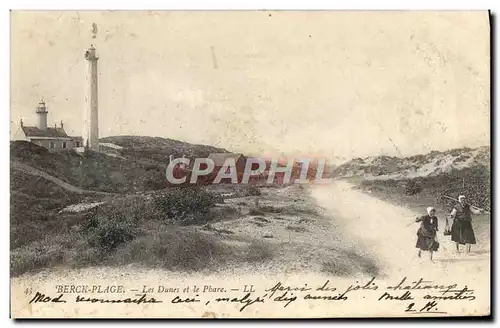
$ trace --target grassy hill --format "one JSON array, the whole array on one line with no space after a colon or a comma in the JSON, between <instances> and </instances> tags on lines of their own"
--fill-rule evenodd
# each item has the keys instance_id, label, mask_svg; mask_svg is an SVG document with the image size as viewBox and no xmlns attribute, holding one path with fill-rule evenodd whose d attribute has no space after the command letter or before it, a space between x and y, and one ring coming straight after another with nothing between
<instances>
[{"instance_id":1,"label":"grassy hill","mask_svg":"<svg viewBox=\"0 0 500 328\"><path fill-rule=\"evenodd\" d=\"M23 141L12 141L10 149L11 160L36 168L68 183L77 187L90 190L119 193L130 193L142 191L162 189L167 187L165 171L171 153L175 157L205 157L214 152L227 152L227 150L203 145L196 145L169 139L154 137L122 136L102 138L101 142L113 143L122 147L119 156L111 156L105 153L98 153L89 151L84 154L79 154L74 151L50 152L46 148L38 146L32 143Z\"/></svg>"},{"instance_id":2,"label":"grassy hill","mask_svg":"<svg viewBox=\"0 0 500 328\"><path fill-rule=\"evenodd\" d=\"M79 155L76 151L51 152L47 149L26 141L12 141L10 147L11 169L10 176L11 248L16 248L35 242L40 242L46 236L55 235L65 235L79 215L74 216L58 213L62 209L71 204L101 200L106 196L90 193L94 191L121 194L131 194L144 191L166 188L165 169L159 164L145 163L132 154L134 150L148 147L150 140L155 140L158 148L161 144L160 138L129 137L125 138L117 137L118 141L112 138L114 142L123 141L124 150L132 150L128 157L113 157L102 153L88 152ZM77 193L49 180L45 174L77 187L90 192L83 194ZM169 157L160 155L167 150L157 148L152 152L164 159ZM180 145L189 146L181 142L175 142L177 149ZM197 151L203 151L203 146L197 146ZM133 143L132 140L139 140L143 142ZM211 151L213 147L208 147L206 151Z\"/></svg>"},{"instance_id":3,"label":"grassy hill","mask_svg":"<svg viewBox=\"0 0 500 328\"><path fill-rule=\"evenodd\" d=\"M357 158L343 164L336 168L335 175L339 177L361 177L368 180L379 179L400 179L435 176L455 170L459 170L476 166L484 166L489 168L490 164L490 146L485 146L474 149L466 148L455 149L441 152L437 151L433 151L427 154L404 157L376 156L361 158Z\"/></svg>"},{"instance_id":4,"label":"grassy hill","mask_svg":"<svg viewBox=\"0 0 500 328\"><path fill-rule=\"evenodd\" d=\"M193 144L161 137L133 136L113 136L101 138L99 142L110 143L123 147L121 152L122 156L130 160L143 160L150 161L157 164L166 166L168 164L169 156L180 157L184 156L188 158L203 157L207 157L212 153L229 153L224 149L205 145Z\"/></svg>"},{"instance_id":5,"label":"grassy hill","mask_svg":"<svg viewBox=\"0 0 500 328\"><path fill-rule=\"evenodd\" d=\"M47 235L59 233L65 226L64 221L58 220L58 211L70 204L82 201L85 197L65 190L56 184L41 177L35 177L18 171L12 170L10 176L11 195L10 196L10 216L11 238L11 248L23 246L31 241L40 239Z\"/></svg>"},{"instance_id":6,"label":"grassy hill","mask_svg":"<svg viewBox=\"0 0 500 328\"><path fill-rule=\"evenodd\" d=\"M149 167L144 164L120 158L111 157L101 153L89 152L83 155L79 154L74 151L54 152L50 152L45 148L33 144L28 142L19 141L15 141L11 143L11 161L28 165L53 176L77 187L90 190L121 193L132 192L143 189L144 181L147 177L145 173ZM157 178L161 179L160 174ZM159 166L157 171L160 172Z\"/></svg>"},{"instance_id":7,"label":"grassy hill","mask_svg":"<svg viewBox=\"0 0 500 328\"><path fill-rule=\"evenodd\" d=\"M185 232L180 226L196 224L200 225L227 215L234 216L234 210L216 207L221 197L196 185L189 188L166 188L165 168L171 150L175 156L203 156L213 152L225 152L225 150L207 146L196 145L160 138L138 137L112 137L104 140L124 147L121 154L98 153L90 151L80 154L74 151L53 152L29 142L13 141L10 148L11 161L10 188L11 272L15 275L57 265L89 265L109 263L115 259L117 247L128 247L128 243L140 239L147 243L153 238L158 244L141 246L151 253L142 260L146 261L154 259L161 264L172 265L171 260L180 256L186 256L185 262L174 265L203 266L209 259L205 252L217 251L223 246L220 242L201 235L192 229ZM68 206L95 202L104 203L97 208L80 212L60 211ZM185 236L182 247L187 248L178 254L170 252L170 258L165 256L164 250L175 246L181 236ZM251 190L238 190L238 194L248 194ZM168 239L158 238L157 234L168 235ZM190 248L195 248L196 252L191 254ZM226 192L222 187L218 194ZM152 195L143 191L155 191ZM150 232L150 226L158 227ZM221 258L227 255L221 250ZM124 260L137 261L141 258Z\"/></svg>"}]
</instances>

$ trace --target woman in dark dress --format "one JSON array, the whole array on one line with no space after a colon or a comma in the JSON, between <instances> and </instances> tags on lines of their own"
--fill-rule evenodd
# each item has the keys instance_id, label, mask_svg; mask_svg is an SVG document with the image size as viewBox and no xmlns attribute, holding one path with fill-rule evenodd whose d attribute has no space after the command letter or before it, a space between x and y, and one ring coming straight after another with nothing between
<instances>
[{"instance_id":1,"label":"woman in dark dress","mask_svg":"<svg viewBox=\"0 0 500 328\"><path fill-rule=\"evenodd\" d=\"M433 261L433 252L437 251L439 247L439 244L436 240L436 236L438 229L438 219L436 216L436 210L432 207L428 207L427 210L428 214L420 217L417 217L415 222L419 222L421 223L420 227L417 232L417 239L416 248L418 248L418 256L420 257L422 251L430 251L430 260Z\"/></svg>"},{"instance_id":2,"label":"woman in dark dress","mask_svg":"<svg viewBox=\"0 0 500 328\"><path fill-rule=\"evenodd\" d=\"M472 225L472 214L480 214L483 212L479 209L477 209L470 205L466 201L465 196L461 195L458 200L459 201L454 207L450 215L453 220L453 223L451 229L451 240L456 243L456 251L460 252L459 244L466 245L466 251L470 253L471 245L476 243L476 239Z\"/></svg>"}]
</instances>

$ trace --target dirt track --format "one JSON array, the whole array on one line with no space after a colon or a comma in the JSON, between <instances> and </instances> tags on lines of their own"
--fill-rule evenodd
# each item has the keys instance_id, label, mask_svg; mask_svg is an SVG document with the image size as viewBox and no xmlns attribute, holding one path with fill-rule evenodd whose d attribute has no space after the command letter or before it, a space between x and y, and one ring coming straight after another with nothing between
<instances>
[{"instance_id":1,"label":"dirt track","mask_svg":"<svg viewBox=\"0 0 500 328\"><path fill-rule=\"evenodd\" d=\"M343 181L336 181L336 183L328 186L318 186L312 189L312 195L320 205L329 210L336 219L338 224L344 227L348 233L376 256L384 272L388 274L403 274L408 272L426 274L446 275L452 272L456 273L473 274L482 279L489 279L489 272L490 244L489 235L478 234L478 245L474 246L470 254L455 254L455 245L451 242L450 237L441 234L445 224L443 219L447 213L438 213L440 220L439 225L442 229L438 233L438 240L441 246L439 251L434 254L435 263L429 262L428 253L424 252L421 259L417 257L416 240L416 232L419 227L418 223L410 224L416 217L426 213L417 213L407 208L397 206L370 196L360 191L353 189L351 185ZM479 228L489 218L485 216L475 216L474 227Z\"/></svg>"}]
</instances>

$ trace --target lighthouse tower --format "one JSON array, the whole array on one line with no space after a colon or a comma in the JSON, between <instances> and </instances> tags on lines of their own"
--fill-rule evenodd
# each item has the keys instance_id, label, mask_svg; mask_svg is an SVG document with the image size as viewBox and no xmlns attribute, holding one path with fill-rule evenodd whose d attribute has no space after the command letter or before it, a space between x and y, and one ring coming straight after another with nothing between
<instances>
[{"instance_id":1,"label":"lighthouse tower","mask_svg":"<svg viewBox=\"0 0 500 328\"><path fill-rule=\"evenodd\" d=\"M36 113L38 117L38 122L37 126L40 130L45 131L47 128L47 115L48 113L46 105L43 99L42 99L36 108Z\"/></svg>"},{"instance_id":2,"label":"lighthouse tower","mask_svg":"<svg viewBox=\"0 0 500 328\"><path fill-rule=\"evenodd\" d=\"M95 151L99 151L98 115L98 58L96 54L96 50L92 44L85 54L85 58L88 62L87 75L87 87L84 124L83 141L85 148Z\"/></svg>"}]
</instances>

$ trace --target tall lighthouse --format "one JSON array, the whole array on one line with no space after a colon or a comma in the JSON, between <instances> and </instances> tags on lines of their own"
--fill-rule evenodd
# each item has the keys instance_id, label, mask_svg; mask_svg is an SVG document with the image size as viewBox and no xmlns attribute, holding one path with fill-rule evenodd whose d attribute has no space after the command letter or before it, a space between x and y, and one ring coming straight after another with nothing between
<instances>
[{"instance_id":1,"label":"tall lighthouse","mask_svg":"<svg viewBox=\"0 0 500 328\"><path fill-rule=\"evenodd\" d=\"M85 58L88 62L87 75L87 85L84 126L83 141L85 148L95 151L99 151L98 115L98 58L96 54L96 50L92 44L85 54Z\"/></svg>"}]
</instances>

